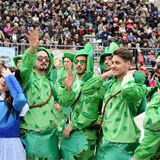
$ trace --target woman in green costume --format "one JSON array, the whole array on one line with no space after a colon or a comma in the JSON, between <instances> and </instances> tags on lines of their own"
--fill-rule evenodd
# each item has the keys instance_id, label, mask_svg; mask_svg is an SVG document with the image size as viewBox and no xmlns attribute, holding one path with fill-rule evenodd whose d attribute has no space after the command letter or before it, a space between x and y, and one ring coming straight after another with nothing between
<instances>
[{"instance_id":1,"label":"woman in green costume","mask_svg":"<svg viewBox=\"0 0 160 160\"><path fill-rule=\"evenodd\" d=\"M74 54L67 52L66 52L62 58L61 63L62 61L62 67L59 71L58 69L57 76L57 80L60 85L60 86L65 87L64 82L63 84L63 79L65 76L66 78L70 70L74 71L72 72L75 73L73 68L73 64Z\"/></svg>"},{"instance_id":2,"label":"woman in green costume","mask_svg":"<svg viewBox=\"0 0 160 160\"><path fill-rule=\"evenodd\" d=\"M63 56L61 61L62 63L62 67L61 69L57 71L57 80L56 80L63 89L65 86L64 81L63 83L63 78L67 77L68 74L71 70L73 73L75 78L76 74L73 68L74 53L73 55L73 53L65 52ZM68 107L62 107L62 112L67 115L68 119L70 118L71 107L70 106Z\"/></svg>"},{"instance_id":3,"label":"woman in green costume","mask_svg":"<svg viewBox=\"0 0 160 160\"><path fill-rule=\"evenodd\" d=\"M139 74L134 71L129 70L132 64L132 55L129 50L121 48L114 51L112 61L111 70L99 76L89 79L82 90L82 93L87 96L92 97L96 99L103 98L102 114L100 118L98 119L97 123L100 124L101 131L101 135L100 135L96 153L96 160L128 160L132 157L134 150L137 146L140 135L140 130L137 126L134 120L134 116L136 113L146 92L146 88L144 84L145 76L141 73ZM103 81L107 78L111 77L114 76L111 80L105 82ZM135 79L135 74L138 74L139 78Z\"/></svg>"},{"instance_id":4,"label":"woman in green costume","mask_svg":"<svg viewBox=\"0 0 160 160\"><path fill-rule=\"evenodd\" d=\"M27 97L27 99L30 109L22 120L20 128L21 128L21 134L23 139L27 145L27 159L38 160L44 159L45 160L60 160L57 131L62 127L63 121L62 123L61 112L55 111L55 101L61 105L66 107L70 105L73 101L74 93L70 89L68 93L68 90L70 82L73 83L71 79L65 79L66 88L61 88L57 83L53 84L50 78L51 71L53 66L53 61L54 59L53 54L43 47L39 47L39 29L32 29L27 36L30 45L28 49L24 52L22 60L20 67L20 72L22 80L22 85Z\"/></svg>"}]
</instances>

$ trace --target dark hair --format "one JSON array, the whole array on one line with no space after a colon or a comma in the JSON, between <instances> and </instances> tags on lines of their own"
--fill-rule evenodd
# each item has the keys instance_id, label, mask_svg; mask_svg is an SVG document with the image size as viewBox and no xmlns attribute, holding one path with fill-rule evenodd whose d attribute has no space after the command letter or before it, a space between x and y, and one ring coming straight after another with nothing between
<instances>
[{"instance_id":1,"label":"dark hair","mask_svg":"<svg viewBox=\"0 0 160 160\"><path fill-rule=\"evenodd\" d=\"M5 94L4 102L7 106L8 108L8 112L11 113L12 113L13 104L12 106L13 99L12 96L11 96L9 91L6 91ZM3 77L0 73L0 78Z\"/></svg>"},{"instance_id":2,"label":"dark hair","mask_svg":"<svg viewBox=\"0 0 160 160\"><path fill-rule=\"evenodd\" d=\"M12 113L12 109L13 107L12 102L13 104L13 100L12 96L11 96L9 91L6 91L5 94L4 102L7 106L8 108L8 112L11 113ZM20 70L16 69L18 70L11 70L12 73L14 71L15 72L15 76L17 80L20 84L21 86L21 79L20 74ZM0 75L1 78L3 76L1 75Z\"/></svg>"},{"instance_id":3,"label":"dark hair","mask_svg":"<svg viewBox=\"0 0 160 160\"><path fill-rule=\"evenodd\" d=\"M12 96L11 96L9 91L7 91L6 90L5 95L4 101L8 108L8 112L11 113L12 113L12 109L13 107L12 102L13 104L13 100Z\"/></svg>"},{"instance_id":4,"label":"dark hair","mask_svg":"<svg viewBox=\"0 0 160 160\"><path fill-rule=\"evenodd\" d=\"M120 48L118 49L113 52L113 57L115 55L120 57L121 58L125 61L130 61L132 63L133 56L131 52L129 52L131 51L125 48Z\"/></svg>"}]
</instances>

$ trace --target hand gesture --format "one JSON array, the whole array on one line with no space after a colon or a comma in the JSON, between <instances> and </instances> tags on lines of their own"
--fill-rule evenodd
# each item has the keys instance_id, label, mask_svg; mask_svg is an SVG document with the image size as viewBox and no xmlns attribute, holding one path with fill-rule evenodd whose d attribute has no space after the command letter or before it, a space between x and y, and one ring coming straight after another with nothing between
<instances>
[{"instance_id":1,"label":"hand gesture","mask_svg":"<svg viewBox=\"0 0 160 160\"><path fill-rule=\"evenodd\" d=\"M69 138L70 134L73 129L72 126L68 125L68 127L67 125L63 131L62 135L66 138Z\"/></svg>"},{"instance_id":2,"label":"hand gesture","mask_svg":"<svg viewBox=\"0 0 160 160\"><path fill-rule=\"evenodd\" d=\"M6 68L8 69L3 68L1 73L3 77L7 76L12 73L11 72L8 68Z\"/></svg>"},{"instance_id":3,"label":"hand gesture","mask_svg":"<svg viewBox=\"0 0 160 160\"><path fill-rule=\"evenodd\" d=\"M63 78L63 81L66 87L67 91L71 91L71 88L73 84L74 80L74 76L72 70L70 70L68 74L67 78Z\"/></svg>"},{"instance_id":4,"label":"hand gesture","mask_svg":"<svg viewBox=\"0 0 160 160\"><path fill-rule=\"evenodd\" d=\"M132 158L130 159L132 160L136 160L136 158L134 157Z\"/></svg>"},{"instance_id":5,"label":"hand gesture","mask_svg":"<svg viewBox=\"0 0 160 160\"><path fill-rule=\"evenodd\" d=\"M113 71L111 70L109 71L108 71L102 74L101 77L104 81L106 78L109 78L113 76Z\"/></svg>"},{"instance_id":6,"label":"hand gesture","mask_svg":"<svg viewBox=\"0 0 160 160\"><path fill-rule=\"evenodd\" d=\"M28 34L29 35L26 35L28 39L30 45L29 50L28 48L29 53L34 53L36 49L39 45L39 28L33 29L32 27L31 29Z\"/></svg>"}]
</instances>

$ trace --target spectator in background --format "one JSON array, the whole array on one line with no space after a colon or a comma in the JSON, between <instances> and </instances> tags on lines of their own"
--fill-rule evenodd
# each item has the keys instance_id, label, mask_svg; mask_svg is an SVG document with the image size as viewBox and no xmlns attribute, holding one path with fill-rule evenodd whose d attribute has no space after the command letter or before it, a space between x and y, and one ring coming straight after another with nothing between
<instances>
[{"instance_id":1,"label":"spectator in background","mask_svg":"<svg viewBox=\"0 0 160 160\"><path fill-rule=\"evenodd\" d=\"M12 29L11 23L6 23L5 27L4 28L4 33L6 38L10 38L10 37L12 33L13 27Z\"/></svg>"},{"instance_id":2,"label":"spectator in background","mask_svg":"<svg viewBox=\"0 0 160 160\"><path fill-rule=\"evenodd\" d=\"M102 44L105 45L105 41L106 42L108 38L108 34L109 36L110 34L105 26L103 29L103 31L100 36L102 40Z\"/></svg>"},{"instance_id":3,"label":"spectator in background","mask_svg":"<svg viewBox=\"0 0 160 160\"><path fill-rule=\"evenodd\" d=\"M79 1L75 4L74 0L58 1L54 2L53 0L50 1L46 0L44 2L31 0L31 3L26 1L23 3L18 3L14 1L7 2L6 0L4 4L1 2L0 12L2 16L0 18L0 30L4 31L5 25L8 23L10 23L14 31L14 23L18 23L18 27L26 26L27 33L34 24L39 24L42 32L41 35L45 34L47 32L49 33L51 38L56 32L60 36L61 34L66 35L64 30L67 26L69 32L71 33L71 39L74 39L75 34L79 34L82 40L83 35L90 34L95 34L103 41L107 40L102 36L103 27L106 27L108 32L111 37L119 36L117 37L124 37L121 35L127 32L132 32L134 37L139 38L143 41L148 42L151 36L153 38L155 46L157 46L159 34L160 26L160 18L159 9L158 11L152 2L147 4L143 2L138 3L138 1L122 1L116 0L112 1L107 1L103 3L99 0L91 1ZM10 39L10 35L12 32L8 34L4 33L5 37ZM143 45L139 41L141 48ZM11 5L11 11L8 10ZM72 32L73 27L76 29ZM90 30L88 26L92 26ZM59 42L60 45L64 43ZM70 45L69 41L67 45Z\"/></svg>"}]
</instances>

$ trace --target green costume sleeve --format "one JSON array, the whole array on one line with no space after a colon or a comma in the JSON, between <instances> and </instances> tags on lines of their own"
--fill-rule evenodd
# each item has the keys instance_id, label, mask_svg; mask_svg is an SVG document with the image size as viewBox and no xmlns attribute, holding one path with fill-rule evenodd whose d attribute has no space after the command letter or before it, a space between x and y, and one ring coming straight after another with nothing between
<instances>
[{"instance_id":1,"label":"green costume sleeve","mask_svg":"<svg viewBox=\"0 0 160 160\"><path fill-rule=\"evenodd\" d=\"M126 75L123 79L123 80L121 84L121 88L120 86L122 96L126 101L130 102L138 109L137 107L139 107L141 101L143 96L145 95L146 89L145 85L139 83L135 83L134 78L132 75Z\"/></svg>"},{"instance_id":2,"label":"green costume sleeve","mask_svg":"<svg viewBox=\"0 0 160 160\"><path fill-rule=\"evenodd\" d=\"M149 130L145 130L144 138L143 139L139 147L135 150L134 157L138 160L150 160L151 157L155 157L154 158L160 154L156 154L157 151L159 147L160 143L160 132L153 132Z\"/></svg>"},{"instance_id":3,"label":"green costume sleeve","mask_svg":"<svg viewBox=\"0 0 160 160\"><path fill-rule=\"evenodd\" d=\"M67 89L65 88L60 87L59 83L58 82L55 84L57 95L57 100L60 105L64 107L67 107L72 104L75 98L75 95L73 90L69 92L65 90Z\"/></svg>"},{"instance_id":4,"label":"green costume sleeve","mask_svg":"<svg viewBox=\"0 0 160 160\"><path fill-rule=\"evenodd\" d=\"M144 128L147 129L154 131L160 131L160 106L159 108L160 102L160 96L157 95L154 99L150 101L148 108L146 110L145 117L143 123Z\"/></svg>"},{"instance_id":5,"label":"green costume sleeve","mask_svg":"<svg viewBox=\"0 0 160 160\"><path fill-rule=\"evenodd\" d=\"M35 54L31 54L27 51L29 50L25 50L23 56L20 68L22 80L25 88L26 86L24 85L28 85L25 83L28 82L32 79L33 75L34 77L33 73L33 69L35 65L37 54L37 52L33 53ZM27 61L27 65L26 63ZM27 66L29 67L26 67Z\"/></svg>"},{"instance_id":6,"label":"green costume sleeve","mask_svg":"<svg viewBox=\"0 0 160 160\"><path fill-rule=\"evenodd\" d=\"M146 110L144 119L143 124L144 130L145 128L144 137L140 145L136 150L134 155L137 159L138 160L149 160L150 158L154 158L159 155L160 155L160 106L159 108L160 100L160 96L156 95L158 94L156 93L155 92L154 97L150 102ZM159 153L158 151L159 149Z\"/></svg>"},{"instance_id":7,"label":"green costume sleeve","mask_svg":"<svg viewBox=\"0 0 160 160\"><path fill-rule=\"evenodd\" d=\"M92 78L87 81L84 85L82 89L82 93L87 96L91 97L98 98L102 99L104 97L106 90L108 82L107 84L105 83L104 82L101 78L100 76L96 76Z\"/></svg>"}]
</instances>

